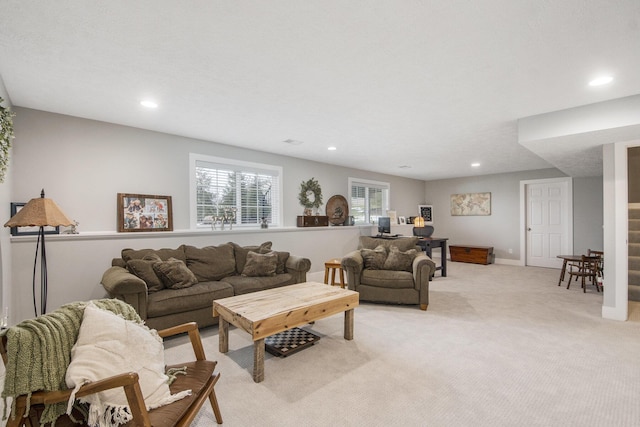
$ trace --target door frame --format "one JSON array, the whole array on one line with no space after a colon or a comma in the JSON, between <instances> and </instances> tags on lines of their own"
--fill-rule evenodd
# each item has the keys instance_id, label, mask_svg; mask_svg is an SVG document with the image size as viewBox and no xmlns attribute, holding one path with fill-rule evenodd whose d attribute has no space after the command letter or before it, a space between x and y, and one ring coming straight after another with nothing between
<instances>
[{"instance_id":1,"label":"door frame","mask_svg":"<svg viewBox=\"0 0 640 427\"><path fill-rule=\"evenodd\" d=\"M520 181L520 256L519 265L526 266L527 254L527 244L526 221L527 210L526 201L527 203L526 191L527 185L536 184L546 184L562 182L567 184L567 191L563 200L567 207L565 214L567 223L567 252L573 254L573 202L572 177L559 177L553 178L529 180L524 180Z\"/></svg>"}]
</instances>

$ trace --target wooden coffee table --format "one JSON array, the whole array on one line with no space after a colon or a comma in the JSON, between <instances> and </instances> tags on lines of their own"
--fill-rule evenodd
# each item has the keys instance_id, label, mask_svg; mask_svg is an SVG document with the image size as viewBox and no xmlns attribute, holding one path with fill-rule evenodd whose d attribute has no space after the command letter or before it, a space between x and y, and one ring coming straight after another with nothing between
<instances>
[{"instance_id":1,"label":"wooden coffee table","mask_svg":"<svg viewBox=\"0 0 640 427\"><path fill-rule=\"evenodd\" d=\"M264 380L264 364L265 338L274 334L321 319L341 312L345 312L344 329L344 339L353 340L354 316L354 308L359 305L359 296L357 292L313 282L298 284L230 297L213 301L213 316L219 316L219 352L228 353L228 331L229 323L249 333L254 341L254 355L253 378L256 383Z\"/></svg>"}]
</instances>

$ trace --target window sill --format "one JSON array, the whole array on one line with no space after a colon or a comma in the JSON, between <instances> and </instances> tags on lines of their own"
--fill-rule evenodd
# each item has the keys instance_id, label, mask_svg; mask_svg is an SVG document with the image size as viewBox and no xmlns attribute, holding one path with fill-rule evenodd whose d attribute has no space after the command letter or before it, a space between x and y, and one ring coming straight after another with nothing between
<instances>
[{"instance_id":1,"label":"window sill","mask_svg":"<svg viewBox=\"0 0 640 427\"><path fill-rule=\"evenodd\" d=\"M360 230L366 230L366 234L370 232L372 225L356 225L354 226L302 227L272 227L267 229L257 228L241 228L230 230L216 230L204 229L192 230L188 229L158 232L123 232L107 231L81 232L78 234L48 234L44 237L46 241L84 240L103 240L165 238L186 237L216 235L229 235L267 233L284 233L306 231L304 232L329 231L333 232L357 229ZM33 242L37 240L37 235L29 235L25 236L11 236L11 242Z\"/></svg>"}]
</instances>

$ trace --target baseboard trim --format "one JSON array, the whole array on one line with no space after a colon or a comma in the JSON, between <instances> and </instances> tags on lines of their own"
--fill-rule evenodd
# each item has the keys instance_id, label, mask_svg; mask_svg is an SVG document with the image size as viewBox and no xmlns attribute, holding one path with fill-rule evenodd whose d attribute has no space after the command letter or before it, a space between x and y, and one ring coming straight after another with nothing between
<instances>
[{"instance_id":1,"label":"baseboard trim","mask_svg":"<svg viewBox=\"0 0 640 427\"><path fill-rule=\"evenodd\" d=\"M495 258L494 263L496 264L507 265L518 266L522 266L521 261L519 260L513 259L509 259Z\"/></svg>"}]
</instances>

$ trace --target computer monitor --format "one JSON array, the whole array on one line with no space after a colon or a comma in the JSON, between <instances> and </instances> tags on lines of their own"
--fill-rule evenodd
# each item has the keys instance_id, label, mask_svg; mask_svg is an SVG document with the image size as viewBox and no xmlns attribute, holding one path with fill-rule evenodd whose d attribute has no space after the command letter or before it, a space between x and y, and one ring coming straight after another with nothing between
<instances>
[{"instance_id":1,"label":"computer monitor","mask_svg":"<svg viewBox=\"0 0 640 427\"><path fill-rule=\"evenodd\" d=\"M380 235L385 234L383 233L390 234L391 232L391 224L390 217L379 217L378 220L378 232Z\"/></svg>"}]
</instances>

